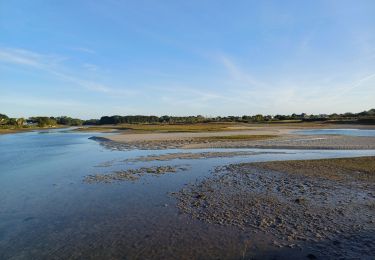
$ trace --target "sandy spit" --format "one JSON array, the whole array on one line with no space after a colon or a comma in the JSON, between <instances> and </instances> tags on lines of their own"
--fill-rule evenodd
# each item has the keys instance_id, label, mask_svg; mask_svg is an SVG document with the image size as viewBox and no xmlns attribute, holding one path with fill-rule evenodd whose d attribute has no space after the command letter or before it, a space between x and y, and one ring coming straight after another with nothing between
<instances>
[{"instance_id":1,"label":"sandy spit","mask_svg":"<svg viewBox=\"0 0 375 260\"><path fill-rule=\"evenodd\" d=\"M105 147L116 150L129 149L166 149L181 148L186 149L209 148L263 148L286 149L335 149L340 150L363 149L375 149L375 137L360 137L350 136L328 135L297 135L292 132L299 129L255 128L251 130L216 132L188 133L157 133L135 134L121 134L113 135L103 138L102 141L106 140ZM263 140L212 140L208 137L226 136L231 135L272 135L277 137Z\"/></svg>"}]
</instances>

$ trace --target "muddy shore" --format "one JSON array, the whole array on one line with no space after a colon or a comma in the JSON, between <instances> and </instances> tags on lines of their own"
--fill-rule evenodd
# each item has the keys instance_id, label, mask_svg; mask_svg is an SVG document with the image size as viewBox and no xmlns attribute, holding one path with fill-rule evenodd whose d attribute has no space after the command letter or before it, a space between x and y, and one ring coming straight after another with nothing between
<instances>
[{"instance_id":1,"label":"muddy shore","mask_svg":"<svg viewBox=\"0 0 375 260\"><path fill-rule=\"evenodd\" d=\"M99 174L92 174L85 177L83 181L85 183L91 184L98 183L110 183L122 181L135 181L146 175L150 175L157 176L163 175L167 173L175 173L181 171L186 171L189 167L185 165L176 166L172 166L166 165L168 166L140 167L142 168L123 170L119 170L112 172L103 174L97 173Z\"/></svg>"},{"instance_id":2,"label":"muddy shore","mask_svg":"<svg viewBox=\"0 0 375 260\"><path fill-rule=\"evenodd\" d=\"M216 168L211 176L204 180L193 184L172 195L177 198L179 211L194 218L212 224L237 227L246 231L258 232L273 237L273 245L282 248L298 248L305 251L311 252L311 257L322 258L355 258L370 259L374 257L375 247L375 157L365 157L361 158L312 160L237 164ZM323 249L322 243L327 244Z\"/></svg>"},{"instance_id":3,"label":"muddy shore","mask_svg":"<svg viewBox=\"0 0 375 260\"><path fill-rule=\"evenodd\" d=\"M284 152L257 152L241 151L237 151L235 152L211 152L189 153L171 153L159 155L152 155L144 156L123 160L123 162L138 162L161 161L168 161L178 159L197 159L220 158L227 158L241 156L247 156L263 154L279 154Z\"/></svg>"},{"instance_id":4,"label":"muddy shore","mask_svg":"<svg viewBox=\"0 0 375 260\"><path fill-rule=\"evenodd\" d=\"M125 135L117 135L105 137L93 137L92 139L99 141L104 146L109 149L116 150L122 150L141 149L146 150L173 149L177 148L184 149L224 148L253 148L276 149L312 149L347 150L370 150L375 149L375 137L329 135L310 136L308 135L305 136L287 133L286 131L281 134L275 134L275 137L261 138L255 138L252 140L238 140L234 139L230 140L222 139L223 140L210 138L209 133L201 133L208 136L203 138L198 133L194 133L197 137L192 138L180 133L178 138L170 133L158 134L164 139L153 139L155 134L138 134L135 140L132 136L122 137Z\"/></svg>"}]
</instances>

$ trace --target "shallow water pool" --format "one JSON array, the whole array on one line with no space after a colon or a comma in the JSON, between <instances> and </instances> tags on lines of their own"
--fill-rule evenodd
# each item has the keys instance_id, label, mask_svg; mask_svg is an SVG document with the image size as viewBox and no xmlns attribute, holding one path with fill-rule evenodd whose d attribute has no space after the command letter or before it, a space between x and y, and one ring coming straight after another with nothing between
<instances>
[{"instance_id":1,"label":"shallow water pool","mask_svg":"<svg viewBox=\"0 0 375 260\"><path fill-rule=\"evenodd\" d=\"M310 130L305 130L295 131L295 133L303 135L337 135L356 136L360 136L375 137L375 130L352 129L312 129Z\"/></svg>"}]
</instances>

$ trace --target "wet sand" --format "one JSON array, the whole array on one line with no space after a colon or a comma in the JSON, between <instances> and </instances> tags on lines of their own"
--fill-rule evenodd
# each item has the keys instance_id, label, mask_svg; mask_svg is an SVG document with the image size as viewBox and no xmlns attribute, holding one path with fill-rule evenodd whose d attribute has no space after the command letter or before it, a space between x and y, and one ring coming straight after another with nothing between
<instances>
[{"instance_id":1,"label":"wet sand","mask_svg":"<svg viewBox=\"0 0 375 260\"><path fill-rule=\"evenodd\" d=\"M171 133L121 133L114 135L107 136L97 140L102 142L107 148L115 150L140 149L168 149L179 148L186 149L209 148L263 148L286 149L344 149L348 150L355 149L375 149L375 137L328 135L297 135L294 132L302 128L293 128L289 126L275 126L271 127L252 127L251 129L220 132ZM363 126L350 126L340 126L340 128L363 128ZM230 136L248 136L243 139L230 138Z\"/></svg>"},{"instance_id":2,"label":"wet sand","mask_svg":"<svg viewBox=\"0 0 375 260\"><path fill-rule=\"evenodd\" d=\"M273 238L273 245L286 250L295 248L301 251L310 252L308 258L314 259L318 258L373 259L375 250L375 157L293 161L237 164L216 168L212 176L189 186L172 195L179 199L178 207L180 211L196 219L212 224L236 227L248 232L258 232L269 237Z\"/></svg>"},{"instance_id":3,"label":"wet sand","mask_svg":"<svg viewBox=\"0 0 375 260\"><path fill-rule=\"evenodd\" d=\"M161 161L168 161L178 159L197 159L220 158L226 158L242 156L247 156L263 154L279 154L284 152L257 152L241 151L237 151L235 152L211 152L189 153L171 153L159 155L152 155L144 156L123 160L123 162L138 162Z\"/></svg>"},{"instance_id":4,"label":"wet sand","mask_svg":"<svg viewBox=\"0 0 375 260\"><path fill-rule=\"evenodd\" d=\"M135 181L139 179L143 176L149 174L147 175L159 176L168 173L175 173L181 171L186 171L189 167L184 165L176 166L172 166L166 165L168 166L140 167L142 168L123 170L118 170L110 173L104 174L95 174L89 175L84 178L84 182L89 184L98 183L110 183L122 181Z\"/></svg>"},{"instance_id":5,"label":"wet sand","mask_svg":"<svg viewBox=\"0 0 375 260\"><path fill-rule=\"evenodd\" d=\"M256 141L232 142L227 142L197 143L193 143L182 146L187 149L206 148L253 148L276 149L304 149L349 150L370 150L375 149L375 137L340 136L338 135L313 135L309 136L297 135L285 135L275 139Z\"/></svg>"}]
</instances>

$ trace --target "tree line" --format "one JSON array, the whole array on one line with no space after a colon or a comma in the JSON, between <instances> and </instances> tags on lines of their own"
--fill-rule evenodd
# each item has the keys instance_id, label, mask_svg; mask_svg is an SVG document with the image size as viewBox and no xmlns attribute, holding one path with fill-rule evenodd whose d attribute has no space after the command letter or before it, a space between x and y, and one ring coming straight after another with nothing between
<instances>
[{"instance_id":1,"label":"tree line","mask_svg":"<svg viewBox=\"0 0 375 260\"><path fill-rule=\"evenodd\" d=\"M43 116L35 117L30 117L26 119L24 118L11 118L4 114L0 114L0 126L7 127L28 127L32 126L43 127L53 127L59 125L75 126L79 126L83 124L84 120L69 117L65 116L57 117L47 117Z\"/></svg>"},{"instance_id":2,"label":"tree line","mask_svg":"<svg viewBox=\"0 0 375 260\"><path fill-rule=\"evenodd\" d=\"M279 114L275 115L265 115L259 114L255 115L231 116L205 117L201 115L180 117L166 115L162 116L129 115L125 116L116 115L110 116L103 116L99 119L82 120L65 116L55 117L31 117L26 119L22 118L10 118L4 114L0 114L0 126L26 127L34 125L40 127L53 127L57 125L75 126L86 125L124 124L187 124L217 122L234 122L251 123L293 121L325 121L332 120L348 122L349 121L355 121L361 123L368 123L375 124L375 109L370 109L370 110L357 113L329 114L309 115L305 113L299 114L283 115Z\"/></svg>"},{"instance_id":3,"label":"tree line","mask_svg":"<svg viewBox=\"0 0 375 260\"><path fill-rule=\"evenodd\" d=\"M166 115L161 117L153 116L144 116L140 115L136 116L121 116L117 115L111 116L104 116L99 119L93 119L85 121L84 124L101 125L107 124L138 123L147 123L151 124L156 123L166 123L170 124L187 123L225 122L238 122L249 123L266 122L289 121L317 121L340 120L345 121L356 120L362 122L368 121L375 123L375 109L372 109L358 113L330 114L320 114L316 115L303 113L302 114L280 115L281 114L273 115L265 115L259 114L250 116L246 115L242 116L231 116L205 117L200 115L196 116L176 117Z\"/></svg>"}]
</instances>

